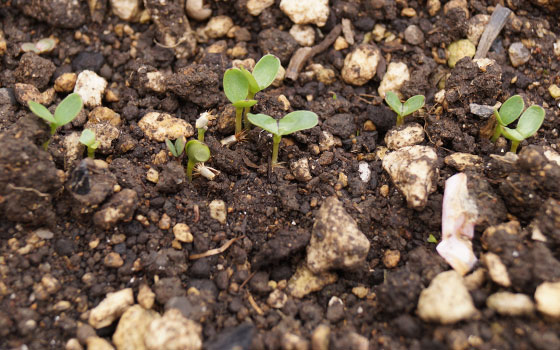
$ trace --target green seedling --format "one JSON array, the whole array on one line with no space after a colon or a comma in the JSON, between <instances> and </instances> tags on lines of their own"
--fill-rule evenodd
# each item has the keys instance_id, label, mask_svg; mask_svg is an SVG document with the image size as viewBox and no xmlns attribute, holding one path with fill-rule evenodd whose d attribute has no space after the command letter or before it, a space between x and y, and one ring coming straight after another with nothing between
<instances>
[{"instance_id":1,"label":"green seedling","mask_svg":"<svg viewBox=\"0 0 560 350\"><path fill-rule=\"evenodd\" d=\"M224 76L223 84L225 93L228 98L236 108L236 133L240 133L242 120L245 116L245 129L248 129L250 125L247 119L247 114L252 106L257 103L254 99L255 94L271 85L275 78L280 67L280 62L278 58L269 54L262 57L255 66L252 73L244 68L236 68L228 69Z\"/></svg>"},{"instance_id":2,"label":"green seedling","mask_svg":"<svg viewBox=\"0 0 560 350\"><path fill-rule=\"evenodd\" d=\"M52 51L56 45L56 41L54 39L50 38L44 38L35 43L29 42L23 43L21 46L22 51L27 52L33 52L37 54L46 53Z\"/></svg>"},{"instance_id":3,"label":"green seedling","mask_svg":"<svg viewBox=\"0 0 560 350\"><path fill-rule=\"evenodd\" d=\"M62 100L60 104L56 107L54 115L44 106L34 101L28 101L28 106L32 113L33 113L48 123L51 129L50 135L52 136L58 128L71 122L79 113L83 107L83 103L80 95L76 93L72 93ZM50 139L43 144L45 151L50 143Z\"/></svg>"},{"instance_id":4,"label":"green seedling","mask_svg":"<svg viewBox=\"0 0 560 350\"><path fill-rule=\"evenodd\" d=\"M249 108L257 103L257 101L252 99L247 99L249 91L249 84L242 71L236 68L231 68L226 71L224 75L223 82L224 91L227 97L236 109L236 115L235 134L242 132L242 124L244 109Z\"/></svg>"},{"instance_id":5,"label":"green seedling","mask_svg":"<svg viewBox=\"0 0 560 350\"><path fill-rule=\"evenodd\" d=\"M429 236L427 240L428 244L429 243L437 244L438 242L437 238L432 234L429 234Z\"/></svg>"},{"instance_id":6,"label":"green seedling","mask_svg":"<svg viewBox=\"0 0 560 350\"><path fill-rule=\"evenodd\" d=\"M190 140L185 146L185 152L188 158L187 168L187 172L186 172L188 180L192 182L193 170L197 163L202 163L207 161L210 157L210 151L208 147L203 143L197 140Z\"/></svg>"},{"instance_id":7,"label":"green seedling","mask_svg":"<svg viewBox=\"0 0 560 350\"><path fill-rule=\"evenodd\" d=\"M514 95L504 102L499 110L494 110L494 115L496 119L496 124L491 141L495 142L501 135L512 141L510 151L515 153L520 142L529 137L533 136L538 130L544 121L545 113L544 109L540 106L534 105L528 108L523 113L524 105L523 99L518 95ZM519 118L516 129L507 128L507 126Z\"/></svg>"},{"instance_id":8,"label":"green seedling","mask_svg":"<svg viewBox=\"0 0 560 350\"><path fill-rule=\"evenodd\" d=\"M385 101L390 108L397 114L397 120L396 125L399 126L404 123L404 117L413 113L418 110L424 106L425 98L423 95L415 95L408 99L405 103L401 103L399 97L392 91L386 92Z\"/></svg>"},{"instance_id":9,"label":"green seedling","mask_svg":"<svg viewBox=\"0 0 560 350\"><path fill-rule=\"evenodd\" d=\"M308 111L296 111L288 114L281 119L277 120L265 114L248 114L248 118L251 123L273 134L272 166L276 164L278 159L278 150L282 135L283 136L298 131L312 128L318 124L318 118L315 113Z\"/></svg>"},{"instance_id":10,"label":"green seedling","mask_svg":"<svg viewBox=\"0 0 560 350\"><path fill-rule=\"evenodd\" d=\"M209 113L204 111L196 121L195 126L198 131L198 139L200 142L204 142L204 139L205 133L208 129L208 125L209 121L215 119L215 117Z\"/></svg>"},{"instance_id":11,"label":"green seedling","mask_svg":"<svg viewBox=\"0 0 560 350\"><path fill-rule=\"evenodd\" d=\"M87 147L88 153L88 157L93 159L94 158L95 150L99 147L100 143L97 139L96 141L96 136L94 132L90 129L84 129L79 139L79 142L83 144Z\"/></svg>"},{"instance_id":12,"label":"green seedling","mask_svg":"<svg viewBox=\"0 0 560 350\"><path fill-rule=\"evenodd\" d=\"M166 138L165 141L167 147L174 157L178 158L182 155L185 148L185 141L186 143L185 137L181 136L182 137L177 138L174 143L170 140Z\"/></svg>"}]
</instances>

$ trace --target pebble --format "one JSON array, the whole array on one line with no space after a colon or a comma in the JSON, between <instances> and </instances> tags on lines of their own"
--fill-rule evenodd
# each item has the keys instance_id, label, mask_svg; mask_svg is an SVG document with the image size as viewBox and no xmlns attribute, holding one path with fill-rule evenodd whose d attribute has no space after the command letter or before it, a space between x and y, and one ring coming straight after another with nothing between
<instances>
[{"instance_id":1,"label":"pebble","mask_svg":"<svg viewBox=\"0 0 560 350\"><path fill-rule=\"evenodd\" d=\"M463 39L454 42L449 45L448 50L448 64L450 68L454 68L457 62L461 59L465 57L474 57L476 51L476 47L472 42L467 39Z\"/></svg>"},{"instance_id":2,"label":"pebble","mask_svg":"<svg viewBox=\"0 0 560 350\"><path fill-rule=\"evenodd\" d=\"M73 71L78 72L82 71L87 70L98 72L105 63L105 59L102 53L94 51L84 51L79 52L75 57L72 62L72 67Z\"/></svg>"},{"instance_id":3,"label":"pebble","mask_svg":"<svg viewBox=\"0 0 560 350\"><path fill-rule=\"evenodd\" d=\"M108 293L106 297L94 308L90 312L88 321L91 326L97 329L109 326L112 322L120 317L128 307L134 304L133 292L131 288L127 288L113 293Z\"/></svg>"},{"instance_id":4,"label":"pebble","mask_svg":"<svg viewBox=\"0 0 560 350\"><path fill-rule=\"evenodd\" d=\"M424 34L420 28L416 25L410 25L405 29L404 34L405 41L412 45L419 45L424 42Z\"/></svg>"},{"instance_id":5,"label":"pebble","mask_svg":"<svg viewBox=\"0 0 560 350\"><path fill-rule=\"evenodd\" d=\"M41 90L47 86L56 68L55 64L48 59L43 58L32 52L24 53L19 60L18 68L13 72L17 82L22 83L30 84Z\"/></svg>"},{"instance_id":6,"label":"pebble","mask_svg":"<svg viewBox=\"0 0 560 350\"><path fill-rule=\"evenodd\" d=\"M366 298L370 291L369 288L367 288L363 286L359 286L352 288L352 293L359 298L362 299Z\"/></svg>"},{"instance_id":7,"label":"pebble","mask_svg":"<svg viewBox=\"0 0 560 350\"><path fill-rule=\"evenodd\" d=\"M538 311L545 315L550 317L556 319L560 318L560 282L544 282L538 286L535 292L534 298L537 304Z\"/></svg>"},{"instance_id":8,"label":"pebble","mask_svg":"<svg viewBox=\"0 0 560 350\"><path fill-rule=\"evenodd\" d=\"M150 167L147 172L146 175L146 180L147 180L153 183L157 183L159 179L159 172L155 169Z\"/></svg>"},{"instance_id":9,"label":"pebble","mask_svg":"<svg viewBox=\"0 0 560 350\"><path fill-rule=\"evenodd\" d=\"M449 0L444 6L444 14L448 14L449 11L454 8L458 8L462 9L465 13L467 18L469 17L468 7L467 0Z\"/></svg>"},{"instance_id":10,"label":"pebble","mask_svg":"<svg viewBox=\"0 0 560 350\"><path fill-rule=\"evenodd\" d=\"M227 212L225 202L222 200L213 200L209 205L210 216L222 224L226 224Z\"/></svg>"},{"instance_id":11,"label":"pebble","mask_svg":"<svg viewBox=\"0 0 560 350\"><path fill-rule=\"evenodd\" d=\"M282 337L281 344L281 348L284 349L308 349L309 347L309 343L306 339L301 336L297 335L293 333L285 333Z\"/></svg>"},{"instance_id":12,"label":"pebble","mask_svg":"<svg viewBox=\"0 0 560 350\"><path fill-rule=\"evenodd\" d=\"M290 18L293 23L298 24L314 24L321 28L325 25L329 15L329 7L328 0L281 0L279 5L281 10Z\"/></svg>"},{"instance_id":13,"label":"pebble","mask_svg":"<svg viewBox=\"0 0 560 350\"><path fill-rule=\"evenodd\" d=\"M307 253L306 264L313 273L319 273L333 269L341 269L350 270L355 269L362 265L369 251L370 245L369 241L365 235L360 231L355 221L346 211L343 206L335 196L326 198L315 216L315 221L310 242L307 249Z\"/></svg>"},{"instance_id":14,"label":"pebble","mask_svg":"<svg viewBox=\"0 0 560 350\"><path fill-rule=\"evenodd\" d=\"M79 141L81 133L77 132L73 132L64 136L62 143L64 147L64 159L65 169L70 169L76 160L82 157L84 153L85 146Z\"/></svg>"},{"instance_id":15,"label":"pebble","mask_svg":"<svg viewBox=\"0 0 560 350\"><path fill-rule=\"evenodd\" d=\"M336 51L340 51L345 49L349 47L349 44L344 37L340 36L338 37L337 37L333 45L333 47Z\"/></svg>"},{"instance_id":16,"label":"pebble","mask_svg":"<svg viewBox=\"0 0 560 350\"><path fill-rule=\"evenodd\" d=\"M115 348L106 340L102 338L96 336L92 336L92 337L87 338L86 342L87 348L87 350L114 350Z\"/></svg>"},{"instance_id":17,"label":"pebble","mask_svg":"<svg viewBox=\"0 0 560 350\"><path fill-rule=\"evenodd\" d=\"M131 189L124 189L113 196L108 203L103 206L102 209L96 212L93 217L93 222L98 227L107 230L115 226L116 223L120 221L127 221L131 219L135 210L138 205L138 197L136 192Z\"/></svg>"},{"instance_id":18,"label":"pebble","mask_svg":"<svg viewBox=\"0 0 560 350\"><path fill-rule=\"evenodd\" d=\"M83 350L83 348L78 339L76 338L71 338L66 342L64 350Z\"/></svg>"},{"instance_id":19,"label":"pebble","mask_svg":"<svg viewBox=\"0 0 560 350\"><path fill-rule=\"evenodd\" d=\"M162 230L168 230L171 226L171 219L165 212L161 217L158 223L158 227Z\"/></svg>"},{"instance_id":20,"label":"pebble","mask_svg":"<svg viewBox=\"0 0 560 350\"><path fill-rule=\"evenodd\" d=\"M78 75L74 89L74 92L79 94L81 97L85 106L91 108L96 107L101 105L102 101L102 97L104 93L107 86L107 81L103 78L98 75L94 72L89 70L84 70Z\"/></svg>"},{"instance_id":21,"label":"pebble","mask_svg":"<svg viewBox=\"0 0 560 350\"><path fill-rule=\"evenodd\" d=\"M122 123L120 115L111 109L103 106L100 106L93 109L88 115L88 123L96 124L103 123L107 123L115 127L119 127Z\"/></svg>"},{"instance_id":22,"label":"pebble","mask_svg":"<svg viewBox=\"0 0 560 350\"><path fill-rule=\"evenodd\" d=\"M341 73L343 80L347 83L358 86L364 85L375 76L378 64L381 58L381 54L377 46L369 44L361 44L346 56Z\"/></svg>"},{"instance_id":23,"label":"pebble","mask_svg":"<svg viewBox=\"0 0 560 350\"><path fill-rule=\"evenodd\" d=\"M75 73L69 72L71 73L65 73L61 75L57 78L56 79L54 83L54 88L56 92L60 92L67 93L71 92L74 88L77 80L77 74Z\"/></svg>"},{"instance_id":24,"label":"pebble","mask_svg":"<svg viewBox=\"0 0 560 350\"><path fill-rule=\"evenodd\" d=\"M461 172L467 170L474 170L482 168L483 164L483 159L479 156L467 153L456 152L447 156L444 160L445 164Z\"/></svg>"},{"instance_id":25,"label":"pebble","mask_svg":"<svg viewBox=\"0 0 560 350\"><path fill-rule=\"evenodd\" d=\"M426 205L429 194L435 191L436 187L433 181L433 177L437 160L437 155L433 147L416 145L404 147L385 155L382 162L383 168L387 171L396 187L403 193L407 200L408 206L417 209L421 209Z\"/></svg>"},{"instance_id":26,"label":"pebble","mask_svg":"<svg viewBox=\"0 0 560 350\"><path fill-rule=\"evenodd\" d=\"M139 290L137 297L138 302L142 307L146 309L150 309L153 307L155 299L155 294L150 288L147 284L144 284L140 285Z\"/></svg>"},{"instance_id":27,"label":"pebble","mask_svg":"<svg viewBox=\"0 0 560 350\"><path fill-rule=\"evenodd\" d=\"M505 265L501 261L499 256L493 253L489 252L482 256L482 261L488 270L488 273L491 279L496 283L504 287L511 287L511 281Z\"/></svg>"},{"instance_id":28,"label":"pebble","mask_svg":"<svg viewBox=\"0 0 560 350\"><path fill-rule=\"evenodd\" d=\"M194 134L194 128L185 120L173 117L166 113L154 112L150 112L145 115L142 118L138 123L138 125L148 139L153 141L164 142L166 138L174 140L184 135L187 138Z\"/></svg>"},{"instance_id":29,"label":"pebble","mask_svg":"<svg viewBox=\"0 0 560 350\"><path fill-rule=\"evenodd\" d=\"M476 103L470 103L469 106L470 113L484 118L488 118L492 116L494 112L494 108L493 106L474 104Z\"/></svg>"},{"instance_id":30,"label":"pebble","mask_svg":"<svg viewBox=\"0 0 560 350\"><path fill-rule=\"evenodd\" d=\"M203 29L206 36L212 39L220 38L226 36L228 32L233 26L233 21L230 17L222 15L213 16L208 22L205 28Z\"/></svg>"},{"instance_id":31,"label":"pebble","mask_svg":"<svg viewBox=\"0 0 560 350\"><path fill-rule=\"evenodd\" d=\"M305 157L291 163L290 164L290 168L296 180L303 182L307 182L311 180L312 176L309 169L309 164L308 159Z\"/></svg>"},{"instance_id":32,"label":"pebble","mask_svg":"<svg viewBox=\"0 0 560 350\"><path fill-rule=\"evenodd\" d=\"M479 41L490 19L490 16L485 14L477 14L468 20L467 39L476 45Z\"/></svg>"},{"instance_id":33,"label":"pebble","mask_svg":"<svg viewBox=\"0 0 560 350\"><path fill-rule=\"evenodd\" d=\"M391 62L388 66L385 74L382 80L378 89L379 96L384 98L387 91L398 92L404 83L410 79L410 75L408 67L405 63L401 62Z\"/></svg>"},{"instance_id":34,"label":"pebble","mask_svg":"<svg viewBox=\"0 0 560 350\"><path fill-rule=\"evenodd\" d=\"M139 19L141 14L142 6L142 1L136 0L110 0L112 12L121 19L125 21L135 21Z\"/></svg>"},{"instance_id":35,"label":"pebble","mask_svg":"<svg viewBox=\"0 0 560 350\"><path fill-rule=\"evenodd\" d=\"M474 305L471 297L464 283L460 274L453 270L439 273L431 282L428 288L424 289L421 293L419 299L417 312L420 318L427 322L435 322L443 324L452 324L472 317L477 311Z\"/></svg>"},{"instance_id":36,"label":"pebble","mask_svg":"<svg viewBox=\"0 0 560 350\"><path fill-rule=\"evenodd\" d=\"M392 150L395 150L403 147L416 145L424 141L424 130L422 126L417 123L410 123L392 129L387 132L385 136L385 142L388 148Z\"/></svg>"},{"instance_id":37,"label":"pebble","mask_svg":"<svg viewBox=\"0 0 560 350\"><path fill-rule=\"evenodd\" d=\"M428 12L430 16L435 16L437 13L441 8L441 4L440 0L428 0L427 3Z\"/></svg>"},{"instance_id":38,"label":"pebble","mask_svg":"<svg viewBox=\"0 0 560 350\"><path fill-rule=\"evenodd\" d=\"M273 5L274 4L274 0L248 0L246 4L247 10L250 15L254 16L258 16L267 8Z\"/></svg>"},{"instance_id":39,"label":"pebble","mask_svg":"<svg viewBox=\"0 0 560 350\"><path fill-rule=\"evenodd\" d=\"M416 10L415 9L410 7L405 7L407 8L403 8L401 12L401 16L408 17L412 18L417 16Z\"/></svg>"},{"instance_id":40,"label":"pebble","mask_svg":"<svg viewBox=\"0 0 560 350\"><path fill-rule=\"evenodd\" d=\"M300 264L288 282L287 291L289 294L296 298L302 298L311 293L322 290L325 286L336 282L338 277L337 273L332 273L326 272L318 274L314 274L305 264Z\"/></svg>"},{"instance_id":41,"label":"pebble","mask_svg":"<svg viewBox=\"0 0 560 350\"><path fill-rule=\"evenodd\" d=\"M144 336L144 340L147 350L197 350L202 349L202 328L199 324L184 317L178 309L170 309L165 312L163 316L154 320L150 323Z\"/></svg>"},{"instance_id":42,"label":"pebble","mask_svg":"<svg viewBox=\"0 0 560 350\"><path fill-rule=\"evenodd\" d=\"M173 231L175 239L181 242L188 243L192 243L194 239L189 226L187 224L183 223L178 223L173 227Z\"/></svg>"},{"instance_id":43,"label":"pebble","mask_svg":"<svg viewBox=\"0 0 560 350\"><path fill-rule=\"evenodd\" d=\"M315 39L315 31L312 26L306 25L302 25L296 24L291 27L289 32L296 41L300 46L313 46Z\"/></svg>"},{"instance_id":44,"label":"pebble","mask_svg":"<svg viewBox=\"0 0 560 350\"><path fill-rule=\"evenodd\" d=\"M548 90L552 98L556 99L560 98L560 87L557 86L559 85L553 84L549 86Z\"/></svg>"},{"instance_id":45,"label":"pebble","mask_svg":"<svg viewBox=\"0 0 560 350\"><path fill-rule=\"evenodd\" d=\"M270 293L268 298L267 299L267 304L271 307L276 309L280 309L283 308L286 303L288 299L287 295L282 291L278 289L276 289Z\"/></svg>"},{"instance_id":46,"label":"pebble","mask_svg":"<svg viewBox=\"0 0 560 350\"><path fill-rule=\"evenodd\" d=\"M53 238L54 237L54 233L48 229L46 228L42 228L35 230L33 233L42 239L49 240Z\"/></svg>"},{"instance_id":47,"label":"pebble","mask_svg":"<svg viewBox=\"0 0 560 350\"><path fill-rule=\"evenodd\" d=\"M397 266L400 260L400 251L396 250L392 250L390 249L385 251L383 258L383 263L386 268L393 268Z\"/></svg>"},{"instance_id":48,"label":"pebble","mask_svg":"<svg viewBox=\"0 0 560 350\"><path fill-rule=\"evenodd\" d=\"M360 179L362 182L367 183L370 181L371 177L371 170L368 163L363 161L358 163L358 171Z\"/></svg>"},{"instance_id":49,"label":"pebble","mask_svg":"<svg viewBox=\"0 0 560 350\"><path fill-rule=\"evenodd\" d=\"M144 343L144 337L151 322L159 318L159 314L154 311L145 309L141 306L136 304L128 308L121 316L112 338L114 344L118 350L146 350L146 347Z\"/></svg>"},{"instance_id":50,"label":"pebble","mask_svg":"<svg viewBox=\"0 0 560 350\"><path fill-rule=\"evenodd\" d=\"M489 308L498 312L499 314L507 316L528 316L534 313L535 307L533 302L530 297L524 294L507 292L497 292L488 297L486 303Z\"/></svg>"},{"instance_id":51,"label":"pebble","mask_svg":"<svg viewBox=\"0 0 560 350\"><path fill-rule=\"evenodd\" d=\"M528 62L531 56L530 51L520 42L516 42L511 44L508 50L509 57L513 67L518 67Z\"/></svg>"},{"instance_id":52,"label":"pebble","mask_svg":"<svg viewBox=\"0 0 560 350\"><path fill-rule=\"evenodd\" d=\"M123 259L121 257L118 253L114 252L111 252L105 256L104 261L104 265L108 267L115 268L121 267L124 263Z\"/></svg>"},{"instance_id":53,"label":"pebble","mask_svg":"<svg viewBox=\"0 0 560 350\"><path fill-rule=\"evenodd\" d=\"M45 106L50 106L54 102L55 92L53 88L49 88L42 93L34 86L30 84L16 83L14 86L14 93L16 100L27 108L27 104L30 99Z\"/></svg>"},{"instance_id":54,"label":"pebble","mask_svg":"<svg viewBox=\"0 0 560 350\"><path fill-rule=\"evenodd\" d=\"M316 350L328 350L329 348L330 329L328 325L321 324L315 328L311 336L311 349Z\"/></svg>"}]
</instances>

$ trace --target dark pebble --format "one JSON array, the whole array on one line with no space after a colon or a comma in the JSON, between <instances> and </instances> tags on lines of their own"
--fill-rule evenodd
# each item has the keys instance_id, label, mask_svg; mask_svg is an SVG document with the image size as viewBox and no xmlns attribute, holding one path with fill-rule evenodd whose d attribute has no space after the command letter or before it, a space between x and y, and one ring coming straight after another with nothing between
<instances>
[{"instance_id":1,"label":"dark pebble","mask_svg":"<svg viewBox=\"0 0 560 350\"><path fill-rule=\"evenodd\" d=\"M417 338L420 334L421 330L419 326L413 317L407 314L405 314L400 316L393 320L395 327L402 336L409 338Z\"/></svg>"},{"instance_id":2,"label":"dark pebble","mask_svg":"<svg viewBox=\"0 0 560 350\"><path fill-rule=\"evenodd\" d=\"M265 294L270 292L272 288L268 285L269 279L268 273L261 271L256 273L250 281L249 283L252 291L259 294Z\"/></svg>"},{"instance_id":3,"label":"dark pebble","mask_svg":"<svg viewBox=\"0 0 560 350\"><path fill-rule=\"evenodd\" d=\"M104 57L101 53L97 52L93 52L83 51L76 56L72 62L72 67L74 72L80 72L84 70L89 70L93 71L98 72L103 65L105 61Z\"/></svg>"},{"instance_id":4,"label":"dark pebble","mask_svg":"<svg viewBox=\"0 0 560 350\"><path fill-rule=\"evenodd\" d=\"M69 256L73 254L75 249L75 245L71 240L65 239L60 239L56 241L54 248L56 253L61 256Z\"/></svg>"},{"instance_id":5,"label":"dark pebble","mask_svg":"<svg viewBox=\"0 0 560 350\"><path fill-rule=\"evenodd\" d=\"M195 261L192 265L189 270L192 276L192 277L199 278L208 278L210 275L210 271L211 267L208 258L203 258Z\"/></svg>"}]
</instances>

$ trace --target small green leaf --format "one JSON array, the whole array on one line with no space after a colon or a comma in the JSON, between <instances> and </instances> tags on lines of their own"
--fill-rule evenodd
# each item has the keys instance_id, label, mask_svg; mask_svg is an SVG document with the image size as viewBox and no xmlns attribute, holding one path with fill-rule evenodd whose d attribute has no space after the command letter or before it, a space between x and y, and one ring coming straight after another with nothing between
<instances>
[{"instance_id":1,"label":"small green leaf","mask_svg":"<svg viewBox=\"0 0 560 350\"><path fill-rule=\"evenodd\" d=\"M179 156L177 151L174 145L170 140L166 138L165 141L166 145L168 149L172 154L174 157L178 157Z\"/></svg>"},{"instance_id":2,"label":"small green leaf","mask_svg":"<svg viewBox=\"0 0 560 350\"><path fill-rule=\"evenodd\" d=\"M408 99L404 104L402 108L402 116L406 116L411 114L418 110L424 106L425 98L423 95L415 95Z\"/></svg>"},{"instance_id":3,"label":"small green leaf","mask_svg":"<svg viewBox=\"0 0 560 350\"><path fill-rule=\"evenodd\" d=\"M524 140L524 136L521 134L515 129L511 129L507 127L502 127L502 135L506 138L510 140L519 142L523 140Z\"/></svg>"},{"instance_id":4,"label":"small green leaf","mask_svg":"<svg viewBox=\"0 0 560 350\"><path fill-rule=\"evenodd\" d=\"M270 54L263 56L255 66L252 74L258 84L260 90L264 89L271 85L275 78L278 72L280 66L280 62L278 58L273 55Z\"/></svg>"},{"instance_id":5,"label":"small green leaf","mask_svg":"<svg viewBox=\"0 0 560 350\"><path fill-rule=\"evenodd\" d=\"M89 146L89 148L94 149L94 150L98 148L100 144L100 142L99 141L95 141L95 143L94 144Z\"/></svg>"},{"instance_id":6,"label":"small green leaf","mask_svg":"<svg viewBox=\"0 0 560 350\"><path fill-rule=\"evenodd\" d=\"M96 136L94 132L90 129L84 129L79 139L79 142L89 147L92 147L96 142Z\"/></svg>"},{"instance_id":7,"label":"small green leaf","mask_svg":"<svg viewBox=\"0 0 560 350\"><path fill-rule=\"evenodd\" d=\"M391 91L387 91L386 93L385 100L386 102L393 111L399 115L402 116L403 108L403 106L398 97L395 93Z\"/></svg>"},{"instance_id":8,"label":"small green leaf","mask_svg":"<svg viewBox=\"0 0 560 350\"><path fill-rule=\"evenodd\" d=\"M54 114L54 118L58 126L62 126L72 121L79 113L83 107L83 103L80 95L76 93L72 93L65 98L61 102L57 107Z\"/></svg>"},{"instance_id":9,"label":"small green leaf","mask_svg":"<svg viewBox=\"0 0 560 350\"><path fill-rule=\"evenodd\" d=\"M251 107L257 103L257 101L255 100L247 100L243 99L245 100L240 100L233 103L232 103L234 107L239 108L246 108Z\"/></svg>"},{"instance_id":10,"label":"small green leaf","mask_svg":"<svg viewBox=\"0 0 560 350\"><path fill-rule=\"evenodd\" d=\"M501 125L507 126L518 118L521 114L524 108L524 102L521 96L515 95L505 101L499 110L500 120L503 124Z\"/></svg>"},{"instance_id":11,"label":"small green leaf","mask_svg":"<svg viewBox=\"0 0 560 350\"><path fill-rule=\"evenodd\" d=\"M223 82L223 87L227 98L233 103L242 100L246 99L249 90L249 84L243 73L239 69L233 68L227 70L224 75Z\"/></svg>"},{"instance_id":12,"label":"small green leaf","mask_svg":"<svg viewBox=\"0 0 560 350\"><path fill-rule=\"evenodd\" d=\"M519 119L516 129L524 138L532 137L538 130L541 126L544 120L545 114L544 109L539 106L533 105L526 110Z\"/></svg>"},{"instance_id":13,"label":"small green leaf","mask_svg":"<svg viewBox=\"0 0 560 350\"><path fill-rule=\"evenodd\" d=\"M280 135L279 126L279 121L267 115L263 114L253 114L249 113L248 116L249 121L254 125L260 127L265 130L271 133L276 135Z\"/></svg>"},{"instance_id":14,"label":"small green leaf","mask_svg":"<svg viewBox=\"0 0 560 350\"><path fill-rule=\"evenodd\" d=\"M249 71L242 67L240 69L243 74L247 80L249 85L249 93L250 91L253 95L255 94L261 90L255 78Z\"/></svg>"},{"instance_id":15,"label":"small green leaf","mask_svg":"<svg viewBox=\"0 0 560 350\"><path fill-rule=\"evenodd\" d=\"M427 240L427 242L435 244L438 242L436 237L432 234L429 234L429 236Z\"/></svg>"},{"instance_id":16,"label":"small green leaf","mask_svg":"<svg viewBox=\"0 0 560 350\"><path fill-rule=\"evenodd\" d=\"M312 128L318 124L318 116L313 112L304 110L302 111L295 111L288 114L279 120L279 135L287 135L297 131L308 129Z\"/></svg>"},{"instance_id":17,"label":"small green leaf","mask_svg":"<svg viewBox=\"0 0 560 350\"><path fill-rule=\"evenodd\" d=\"M32 113L51 124L56 124L56 121L53 115L49 112L47 108L41 104L38 103L30 100L29 102L28 100L28 106Z\"/></svg>"},{"instance_id":18,"label":"small green leaf","mask_svg":"<svg viewBox=\"0 0 560 350\"><path fill-rule=\"evenodd\" d=\"M175 142L175 148L177 152L177 156L176 157L180 156L183 152L185 147L186 140L184 136L180 136L182 137L177 138Z\"/></svg>"},{"instance_id":19,"label":"small green leaf","mask_svg":"<svg viewBox=\"0 0 560 350\"><path fill-rule=\"evenodd\" d=\"M185 147L185 151L189 159L189 162L193 161L196 162L203 162L207 161L210 157L210 151L208 146L197 140L192 140L187 143Z\"/></svg>"}]
</instances>

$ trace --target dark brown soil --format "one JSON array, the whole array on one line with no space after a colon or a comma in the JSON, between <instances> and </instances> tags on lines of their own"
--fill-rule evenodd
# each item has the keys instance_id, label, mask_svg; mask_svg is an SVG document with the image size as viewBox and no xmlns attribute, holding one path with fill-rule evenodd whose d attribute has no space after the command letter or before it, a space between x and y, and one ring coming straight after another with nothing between
<instances>
[{"instance_id":1,"label":"dark brown soil","mask_svg":"<svg viewBox=\"0 0 560 350\"><path fill-rule=\"evenodd\" d=\"M554 51L560 31L558 14L527 1L468 0L469 15L490 14L497 3L508 5L522 25L506 24L487 56L497 62L482 72L470 58L461 59L453 70L441 62L447 44L467 36L465 12L456 10L429 16L426 1L330 1L330 17L324 27L316 27L316 44L346 17L352 21L355 45L338 52L331 46L310 60L336 72L334 82L328 86L305 68L296 81L285 79L283 85L260 92L253 113L266 113L277 118L287 113L279 96L285 95L291 110L307 109L319 114L318 126L283 138L278 167L270 167L272 137L256 127L246 134L245 140L226 149L219 141L233 133L233 111L220 86L224 71L232 66L232 49L239 45L248 51L239 57L258 59L268 51L277 55L285 69L298 45L288 32L292 24L276 3L254 18L246 10L246 1L207 1L214 15L227 15L241 28L235 35L200 42L194 52L192 38L182 38L176 13L160 8L158 23L125 22L110 12L110 1L100 1L92 13L84 0L64 9L56 1L14 0L0 3L0 83L0 349L64 349L69 339L78 338L83 344L92 331L110 341L117 323L94 331L87 323L88 312L110 293L132 287L135 297L141 285L148 285L157 297L153 309L159 312L175 307L202 326L204 349L222 349L311 349L313 334L321 324L330 328L328 349L560 349L560 322L536 313L531 316L503 316L486 306L488 296L502 289L532 297L539 283L560 281L560 165L544 157L545 148L559 152L560 107L547 88L560 82L560 62ZM430 234L440 241L442 200L445 180L459 171L443 159L457 152L469 153L482 158L482 166L469 169L470 188L482 213L473 242L475 254L494 252L508 269L512 287L501 287L488 278L469 293L480 313L471 319L447 326L425 322L415 314L419 296L437 274L450 268L428 241ZM398 39L376 42L386 61L406 62L412 77L401 89L405 99L419 93L426 96L426 107L405 121L419 122L427 133L424 143L437 151L436 189L422 210L411 209L382 166L378 151L385 147L385 133L395 125L395 116L378 95L379 76L360 87L347 84L339 77L345 57L379 23ZM95 154L100 163L86 158L69 159L64 141L72 132L81 132L92 108L56 133L46 153L41 146L48 137L48 127L16 99L16 83L32 84L43 93L64 73L93 70L109 82L102 104L120 115L119 134L109 149ZM330 196L336 196L370 242L370 250L360 269L335 271L337 281L299 299L290 295L280 310L266 304L272 291L285 285L305 259L318 207ZM147 112L166 112L193 125L204 110L217 115L205 135L213 156L207 164L220 172L212 182L199 176L189 183L184 174L185 159L171 159L163 142L151 141L137 124ZM520 144L519 159L509 162L502 157L509 147L503 139L494 145L484 135L490 119L470 113L470 103L491 106L519 93L527 103L543 106L547 114L540 132ZM511 65L507 47L517 41L532 42L530 61L516 68ZM55 50L47 54L22 53L20 45L51 36L58 40ZM426 39L418 45L407 44L402 33L412 23L421 29ZM173 226L186 222L194 238L190 244L174 241ZM307 158L311 180L302 180L289 168L292 161ZM210 216L209 203L224 200L228 218L222 223ZM149 72L163 73L166 89L159 91L150 86ZM54 277L62 288L45 292L41 281L46 276ZM360 162L367 162L372 178L363 183L358 172ZM201 258L196 256L229 243L234 242L220 253ZM445 82L445 102L436 103L439 81ZM48 105L54 108L67 94L58 91ZM149 168L159 172L157 184L146 179ZM531 238L535 226L547 239L545 243ZM336 137L334 144L325 148L325 130ZM165 45L164 31L177 41L177 46ZM401 16L404 7L414 8L417 16ZM298 336L298 346L287 343L286 334ZM385 259L388 253L400 256L394 265ZM193 30L206 24L190 20ZM182 12L182 1L170 2ZM155 9L156 1L144 1ZM367 288L365 295L354 288Z\"/></svg>"}]
</instances>

